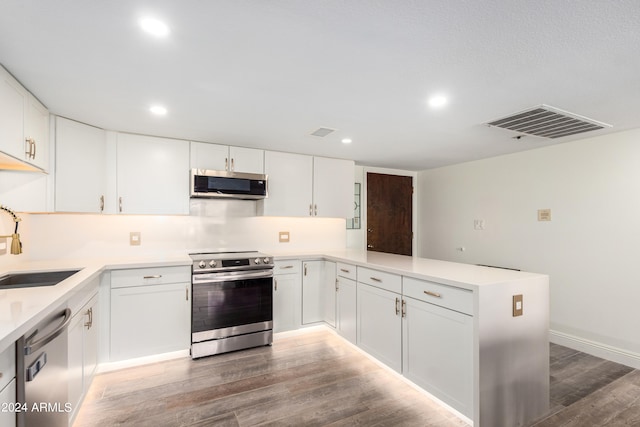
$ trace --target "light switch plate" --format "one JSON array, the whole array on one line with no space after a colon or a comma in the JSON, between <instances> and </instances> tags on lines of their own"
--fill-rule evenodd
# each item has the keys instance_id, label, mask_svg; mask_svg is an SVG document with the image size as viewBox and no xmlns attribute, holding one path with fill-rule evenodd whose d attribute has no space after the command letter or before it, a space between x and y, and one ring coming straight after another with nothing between
<instances>
[{"instance_id":1,"label":"light switch plate","mask_svg":"<svg viewBox=\"0 0 640 427\"><path fill-rule=\"evenodd\" d=\"M513 317L523 316L523 296L524 295L520 294L518 295L514 295L513 298Z\"/></svg>"},{"instance_id":2,"label":"light switch plate","mask_svg":"<svg viewBox=\"0 0 640 427\"><path fill-rule=\"evenodd\" d=\"M133 246L139 246L141 243L141 233L139 232L130 232L130 245Z\"/></svg>"},{"instance_id":3,"label":"light switch plate","mask_svg":"<svg viewBox=\"0 0 640 427\"><path fill-rule=\"evenodd\" d=\"M287 231L283 231L279 232L279 242L284 243L286 243L290 242L290 233Z\"/></svg>"}]
</instances>

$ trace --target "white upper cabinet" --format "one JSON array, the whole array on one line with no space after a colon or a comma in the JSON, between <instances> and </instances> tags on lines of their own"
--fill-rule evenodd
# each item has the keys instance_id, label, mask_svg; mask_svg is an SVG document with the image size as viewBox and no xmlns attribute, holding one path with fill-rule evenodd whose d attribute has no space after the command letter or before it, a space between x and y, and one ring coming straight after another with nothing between
<instances>
[{"instance_id":1,"label":"white upper cabinet","mask_svg":"<svg viewBox=\"0 0 640 427\"><path fill-rule=\"evenodd\" d=\"M199 142L191 142L191 168L235 172L253 173L260 174L264 173L264 150L222 145Z\"/></svg>"},{"instance_id":2,"label":"white upper cabinet","mask_svg":"<svg viewBox=\"0 0 640 427\"><path fill-rule=\"evenodd\" d=\"M347 218L352 216L353 204L354 161L317 157L295 154L265 151L265 172L268 176L268 188L269 196L264 202L264 215L271 216L309 216Z\"/></svg>"},{"instance_id":3,"label":"white upper cabinet","mask_svg":"<svg viewBox=\"0 0 640 427\"><path fill-rule=\"evenodd\" d=\"M299 217L310 216L312 200L312 173L313 161L311 156L279 152L265 151L265 172L268 176L268 197L264 201L264 216L288 216Z\"/></svg>"},{"instance_id":4,"label":"white upper cabinet","mask_svg":"<svg viewBox=\"0 0 640 427\"><path fill-rule=\"evenodd\" d=\"M314 216L324 217L349 218L353 216L354 166L354 161L319 157L313 157L313 212Z\"/></svg>"},{"instance_id":5,"label":"white upper cabinet","mask_svg":"<svg viewBox=\"0 0 640 427\"><path fill-rule=\"evenodd\" d=\"M49 112L39 101L13 78L4 68L0 67L0 151L14 158L44 170L48 169L49 155Z\"/></svg>"},{"instance_id":6,"label":"white upper cabinet","mask_svg":"<svg viewBox=\"0 0 640 427\"><path fill-rule=\"evenodd\" d=\"M189 145L187 141L164 138L118 133L117 138L117 211L126 214L189 214Z\"/></svg>"},{"instance_id":7,"label":"white upper cabinet","mask_svg":"<svg viewBox=\"0 0 640 427\"><path fill-rule=\"evenodd\" d=\"M103 213L105 208L105 199L107 192L107 157L106 134L104 130L60 117L56 117L56 131L55 209L59 212Z\"/></svg>"}]
</instances>

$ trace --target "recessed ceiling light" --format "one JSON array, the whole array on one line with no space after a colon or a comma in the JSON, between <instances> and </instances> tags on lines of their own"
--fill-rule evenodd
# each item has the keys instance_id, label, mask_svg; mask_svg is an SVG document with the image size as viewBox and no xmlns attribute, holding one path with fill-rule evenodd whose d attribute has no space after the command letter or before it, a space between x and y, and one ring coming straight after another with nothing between
<instances>
[{"instance_id":1,"label":"recessed ceiling light","mask_svg":"<svg viewBox=\"0 0 640 427\"><path fill-rule=\"evenodd\" d=\"M350 144L352 141L353 140L349 138L345 138L340 141L345 144Z\"/></svg>"},{"instance_id":2,"label":"recessed ceiling light","mask_svg":"<svg viewBox=\"0 0 640 427\"><path fill-rule=\"evenodd\" d=\"M142 29L146 32L154 36L159 37L166 37L169 33L169 27L163 22L154 18L147 17L140 20L139 23Z\"/></svg>"},{"instance_id":3,"label":"recessed ceiling light","mask_svg":"<svg viewBox=\"0 0 640 427\"><path fill-rule=\"evenodd\" d=\"M429 106L432 108L441 108L447 104L448 100L444 95L435 95L431 97L430 97L428 101Z\"/></svg>"},{"instance_id":4,"label":"recessed ceiling light","mask_svg":"<svg viewBox=\"0 0 640 427\"><path fill-rule=\"evenodd\" d=\"M158 115L162 116L167 114L167 109L164 107L160 105L154 105L149 108L149 110L150 112L156 115Z\"/></svg>"}]
</instances>

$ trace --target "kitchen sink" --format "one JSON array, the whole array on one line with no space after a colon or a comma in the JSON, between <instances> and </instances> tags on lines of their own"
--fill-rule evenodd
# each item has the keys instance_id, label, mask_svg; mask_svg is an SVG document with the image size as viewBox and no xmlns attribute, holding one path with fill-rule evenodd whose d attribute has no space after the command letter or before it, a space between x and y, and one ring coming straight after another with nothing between
<instances>
[{"instance_id":1,"label":"kitchen sink","mask_svg":"<svg viewBox=\"0 0 640 427\"><path fill-rule=\"evenodd\" d=\"M8 274L0 277L0 289L24 288L33 287L51 286L55 285L76 273L80 271L79 269L74 269L72 270L36 272L29 272Z\"/></svg>"}]
</instances>

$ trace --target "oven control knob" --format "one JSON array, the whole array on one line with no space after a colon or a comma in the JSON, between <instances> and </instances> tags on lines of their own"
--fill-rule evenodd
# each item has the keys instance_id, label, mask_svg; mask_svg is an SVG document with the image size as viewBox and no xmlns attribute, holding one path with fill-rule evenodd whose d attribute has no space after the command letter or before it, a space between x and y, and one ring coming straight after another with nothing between
<instances>
[{"instance_id":1,"label":"oven control knob","mask_svg":"<svg viewBox=\"0 0 640 427\"><path fill-rule=\"evenodd\" d=\"M264 258L263 262L266 264L268 264L270 260L267 256L266 258Z\"/></svg>"},{"instance_id":2,"label":"oven control knob","mask_svg":"<svg viewBox=\"0 0 640 427\"><path fill-rule=\"evenodd\" d=\"M205 261L200 261L198 265L201 268L205 268L206 266L206 265Z\"/></svg>"},{"instance_id":3,"label":"oven control knob","mask_svg":"<svg viewBox=\"0 0 640 427\"><path fill-rule=\"evenodd\" d=\"M255 259L255 264L260 264L261 262L262 261L258 258Z\"/></svg>"},{"instance_id":4,"label":"oven control knob","mask_svg":"<svg viewBox=\"0 0 640 427\"><path fill-rule=\"evenodd\" d=\"M213 268L214 267L218 264L217 263L215 260L212 260L209 262L209 266Z\"/></svg>"}]
</instances>

